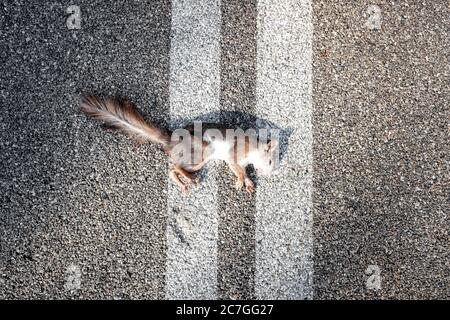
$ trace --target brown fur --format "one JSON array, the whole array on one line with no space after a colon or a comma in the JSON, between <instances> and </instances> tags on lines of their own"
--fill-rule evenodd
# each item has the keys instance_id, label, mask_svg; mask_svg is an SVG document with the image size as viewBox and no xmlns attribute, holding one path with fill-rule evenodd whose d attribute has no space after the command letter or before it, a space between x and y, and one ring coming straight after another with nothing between
<instances>
[{"instance_id":1,"label":"brown fur","mask_svg":"<svg viewBox=\"0 0 450 320\"><path fill-rule=\"evenodd\" d=\"M166 147L169 145L169 135L160 130L144 119L133 104L127 100L111 99L104 99L104 100L94 96L88 96L83 101L81 105L81 111L93 118L104 123L105 126L112 129L116 129L124 133L140 143L147 142L152 142L160 144Z\"/></svg>"},{"instance_id":2,"label":"brown fur","mask_svg":"<svg viewBox=\"0 0 450 320\"><path fill-rule=\"evenodd\" d=\"M161 145L166 153L172 159L172 166L169 172L169 177L185 192L189 191L186 186L181 180L180 176L187 180L191 184L196 183L190 173L198 171L211 160L214 150L213 143L204 140L193 135L193 125L185 127L190 132L191 138L191 144L175 141L171 141L169 132L166 132L157 128L151 123L145 120L134 105L127 100L121 100L112 98L104 99L93 96L88 96L83 101L81 105L81 111L91 117L104 123L106 127L119 130L139 142L153 142ZM248 137L246 138L244 150L239 154L236 140L224 160L229 166L231 171L237 176L236 187L240 189L245 183L246 189L249 193L253 192L253 183L249 177L245 174L245 166L247 165L250 153L254 147L250 145ZM270 142L266 146L266 151L260 154L257 158L265 163L262 165L266 165L273 155L270 151ZM193 155L197 153L201 155L200 159L192 159L187 161L183 154ZM225 136L225 129L219 129Z\"/></svg>"}]
</instances>

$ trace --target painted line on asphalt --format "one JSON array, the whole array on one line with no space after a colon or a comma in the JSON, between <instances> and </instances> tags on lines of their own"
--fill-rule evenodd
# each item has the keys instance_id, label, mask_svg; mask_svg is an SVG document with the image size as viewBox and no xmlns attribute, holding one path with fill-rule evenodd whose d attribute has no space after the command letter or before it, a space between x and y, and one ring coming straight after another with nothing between
<instances>
[{"instance_id":1,"label":"painted line on asphalt","mask_svg":"<svg viewBox=\"0 0 450 320\"><path fill-rule=\"evenodd\" d=\"M256 297L260 299L311 299L313 294L312 197L312 45L313 32L311 0L258 0L257 70L257 92L256 115L271 121L284 128L294 129L289 139L287 158L274 176L268 179L260 179L257 196L256 231L256 266L255 285Z\"/></svg>"},{"instance_id":2,"label":"painted line on asphalt","mask_svg":"<svg viewBox=\"0 0 450 320\"><path fill-rule=\"evenodd\" d=\"M172 130L184 122L179 119L187 119L220 110L220 33L221 23L220 0L172 0L172 19L170 61L170 109ZM208 165L207 173L200 185L193 188L187 197L169 180L168 191L167 261L166 270L166 299L217 299L217 244L218 234L217 187L214 165Z\"/></svg>"}]
</instances>

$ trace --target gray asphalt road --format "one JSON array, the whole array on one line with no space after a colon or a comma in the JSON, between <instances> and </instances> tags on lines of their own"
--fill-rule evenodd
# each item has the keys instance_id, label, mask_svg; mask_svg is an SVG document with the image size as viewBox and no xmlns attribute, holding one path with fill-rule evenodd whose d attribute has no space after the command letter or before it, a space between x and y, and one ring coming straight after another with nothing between
<instances>
[{"instance_id":1,"label":"gray asphalt road","mask_svg":"<svg viewBox=\"0 0 450 320\"><path fill-rule=\"evenodd\" d=\"M126 96L136 103L145 116L164 127L169 121L169 92L171 25L171 1L104 1L80 0L81 30L69 30L66 25L68 1L40 4L4 1L0 6L0 261L0 298L99 298L114 299L141 298L160 299L165 297L167 205L167 162L163 153L153 146L137 146L121 135L108 133L78 112L80 96L85 93ZM367 27L369 1L347 5L337 1L313 1L314 47L313 62L313 166L314 298L449 298L448 188L449 184L448 127L448 90L449 12L448 1L404 1L402 5L378 0L381 17L381 29ZM234 192L231 177L225 173L219 176L218 298L255 298L255 200ZM221 108L254 114L256 79L256 0L240 6L233 1L222 1L221 78ZM378 270L381 278L380 289L371 289L365 272L369 265ZM268 202L278 195L267 194Z\"/></svg>"},{"instance_id":2,"label":"gray asphalt road","mask_svg":"<svg viewBox=\"0 0 450 320\"><path fill-rule=\"evenodd\" d=\"M343 4L337 1L316 1L314 5L315 15L314 106L314 146L315 294L317 298L449 298L449 244L448 240L449 186L448 124L449 90L448 58L449 44L449 8L447 1L432 1L420 4L415 1L406 1L396 4L386 1L378 1L382 20L380 30L367 30L364 16L368 4ZM366 290L366 271L369 265L378 265L382 281L380 290Z\"/></svg>"},{"instance_id":3,"label":"gray asphalt road","mask_svg":"<svg viewBox=\"0 0 450 320\"><path fill-rule=\"evenodd\" d=\"M244 192L229 187L234 185L234 177L229 174L229 169L223 164L224 173L218 178L219 192L219 229L218 264L218 283L219 295L226 299L248 299L255 298L255 287L254 283L255 271L255 217L256 213L255 196L250 197ZM223 0L221 5L222 21L221 50L221 68L220 72L221 88L221 109L227 112L240 112L244 114L254 114L256 100L255 96L256 86L256 57L257 5L256 0L242 2ZM255 126L248 120L243 120L248 126ZM238 205L230 205L231 202Z\"/></svg>"},{"instance_id":4,"label":"gray asphalt road","mask_svg":"<svg viewBox=\"0 0 450 320\"><path fill-rule=\"evenodd\" d=\"M129 2L79 1L82 21L80 30L67 30L65 10L72 2L39 4L2 2L1 53L1 127L0 276L0 298L162 298L164 294L166 199L164 192L167 187L165 156L153 146L136 147L122 136L107 133L79 113L80 95L87 93L126 96L139 105L143 113L161 125L167 119L170 25L170 2L152 0L133 4ZM77 269L81 274L81 288L77 289Z\"/></svg>"}]
</instances>

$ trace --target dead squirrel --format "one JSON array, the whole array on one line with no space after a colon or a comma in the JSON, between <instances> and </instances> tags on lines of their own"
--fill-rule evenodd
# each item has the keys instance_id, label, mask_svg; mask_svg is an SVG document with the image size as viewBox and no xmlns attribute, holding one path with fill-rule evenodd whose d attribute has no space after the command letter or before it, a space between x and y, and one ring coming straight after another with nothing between
<instances>
[{"instance_id":1,"label":"dead squirrel","mask_svg":"<svg viewBox=\"0 0 450 320\"><path fill-rule=\"evenodd\" d=\"M210 124L202 128L200 135L196 134L195 123L170 133L159 129L144 119L135 106L130 101L113 98L104 99L94 96L88 96L83 99L80 110L90 117L103 122L106 127L119 130L139 142L152 142L161 145L166 153L171 159L172 163L169 173L170 178L187 194L188 189L184 182L180 179L180 175L191 184L195 183L192 173L198 171L211 160L224 160L236 176L236 188L240 189L245 185L247 192L252 193L254 189L254 183L246 174L245 167L251 163L260 175L269 175L273 170L277 154L276 149L278 144L276 140L264 141L256 135L250 140L248 136L240 140L235 136L230 139L222 137L229 137L227 129L220 125Z\"/></svg>"}]
</instances>

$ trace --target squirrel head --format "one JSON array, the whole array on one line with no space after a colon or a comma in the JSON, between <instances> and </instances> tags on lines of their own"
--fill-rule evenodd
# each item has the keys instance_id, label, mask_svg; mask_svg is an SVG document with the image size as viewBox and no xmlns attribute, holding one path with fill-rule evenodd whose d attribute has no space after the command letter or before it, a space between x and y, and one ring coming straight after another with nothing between
<instances>
[{"instance_id":1,"label":"squirrel head","mask_svg":"<svg viewBox=\"0 0 450 320\"><path fill-rule=\"evenodd\" d=\"M278 140L271 140L261 146L256 150L257 154L253 155L252 159L252 163L254 167L256 172L261 175L266 176L270 175L273 170L278 159L276 159L279 153L277 152L278 144Z\"/></svg>"}]
</instances>

